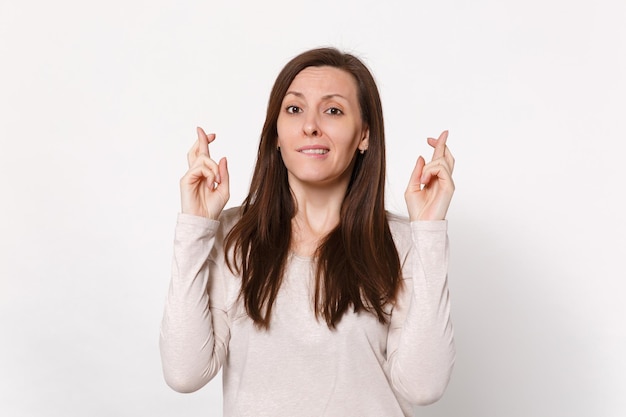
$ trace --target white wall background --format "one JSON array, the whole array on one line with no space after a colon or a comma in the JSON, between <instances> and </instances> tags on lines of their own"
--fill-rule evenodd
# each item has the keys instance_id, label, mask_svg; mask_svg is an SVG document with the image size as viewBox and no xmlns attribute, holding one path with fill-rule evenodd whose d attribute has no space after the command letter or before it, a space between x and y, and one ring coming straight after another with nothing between
<instances>
[{"instance_id":1,"label":"white wall background","mask_svg":"<svg viewBox=\"0 0 626 417\"><path fill-rule=\"evenodd\" d=\"M317 1L313 2L128 0L84 1L0 0L0 414L4 416L220 416L221 384L218 379L194 395L173 393L162 380L158 350L158 330L169 277L174 220L179 207L178 181L186 169L185 153L195 139L195 125L219 133L212 154L230 158L233 206L245 196L270 87L280 68L294 55L311 47L333 45L360 55L374 72L383 98L388 132L389 208L403 213L403 190L417 155L431 153L424 139L449 128L449 144L457 159L457 192L449 215L452 258L450 277L458 353L456 369L445 397L435 405L419 409L416 415L458 417L626 416L626 325L624 161L626 98L626 4L622 0L430 1Z\"/></svg>"}]
</instances>

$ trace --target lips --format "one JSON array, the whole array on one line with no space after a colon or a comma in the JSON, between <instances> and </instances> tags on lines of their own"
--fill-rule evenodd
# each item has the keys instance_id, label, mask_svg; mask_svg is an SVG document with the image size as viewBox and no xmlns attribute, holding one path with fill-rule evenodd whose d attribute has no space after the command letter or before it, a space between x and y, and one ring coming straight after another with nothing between
<instances>
[{"instance_id":1,"label":"lips","mask_svg":"<svg viewBox=\"0 0 626 417\"><path fill-rule=\"evenodd\" d=\"M303 147L298 149L297 151L304 154L317 155L323 155L329 152L329 149L324 147L314 146L309 146L307 147Z\"/></svg>"}]
</instances>

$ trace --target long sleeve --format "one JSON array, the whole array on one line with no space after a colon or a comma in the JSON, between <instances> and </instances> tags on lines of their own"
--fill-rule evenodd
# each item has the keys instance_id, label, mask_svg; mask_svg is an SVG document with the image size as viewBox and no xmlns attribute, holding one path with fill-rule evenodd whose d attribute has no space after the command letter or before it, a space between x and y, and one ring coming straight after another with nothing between
<instances>
[{"instance_id":1,"label":"long sleeve","mask_svg":"<svg viewBox=\"0 0 626 417\"><path fill-rule=\"evenodd\" d=\"M455 358L455 350L452 325L450 318L450 306L447 282L448 256L447 221L417 221L410 224L411 239L405 239L406 252L400 256L405 263L403 269L403 278L404 286L392 312L387 348L389 372L392 385L399 394L412 404L423 405L435 402L442 396L449 381Z\"/></svg>"},{"instance_id":2,"label":"long sleeve","mask_svg":"<svg viewBox=\"0 0 626 417\"><path fill-rule=\"evenodd\" d=\"M178 392L192 392L198 390L217 374L225 360L229 338L229 324L226 312L224 283L220 280L222 263L216 261L215 240L220 223L199 217L179 213L175 232L173 261L170 286L165 306L160 335L160 345L162 364L165 379L168 385Z\"/></svg>"}]
</instances>

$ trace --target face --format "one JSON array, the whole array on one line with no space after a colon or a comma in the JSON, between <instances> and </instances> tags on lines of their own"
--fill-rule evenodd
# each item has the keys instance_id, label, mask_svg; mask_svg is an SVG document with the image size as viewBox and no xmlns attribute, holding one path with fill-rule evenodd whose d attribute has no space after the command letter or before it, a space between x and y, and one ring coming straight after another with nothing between
<instances>
[{"instance_id":1,"label":"face","mask_svg":"<svg viewBox=\"0 0 626 417\"><path fill-rule=\"evenodd\" d=\"M325 66L304 68L294 79L287 91L282 103L282 107L277 121L278 143L283 161L288 171L289 182L292 187L298 184L320 186L348 185L353 165L357 152L367 149L369 131L362 121L358 98L356 81L350 73L337 68Z\"/></svg>"}]
</instances>

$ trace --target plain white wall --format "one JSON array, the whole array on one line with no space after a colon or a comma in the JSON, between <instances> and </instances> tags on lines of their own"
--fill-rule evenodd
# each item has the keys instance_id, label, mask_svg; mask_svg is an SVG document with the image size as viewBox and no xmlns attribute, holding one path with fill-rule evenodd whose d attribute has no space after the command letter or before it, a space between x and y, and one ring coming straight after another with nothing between
<instances>
[{"instance_id":1,"label":"plain white wall","mask_svg":"<svg viewBox=\"0 0 626 417\"><path fill-rule=\"evenodd\" d=\"M247 189L269 91L280 68L294 55L311 47L332 45L358 54L372 69L382 93L387 128L389 209L404 213L403 190L417 155L431 153L424 139L449 128L449 144L457 160L457 191L449 214L452 251L450 279L458 354L457 365L447 393L438 404L417 410L419 416L473 417L626 416L626 347L624 261L626 250L623 192L626 101L626 6L622 0L570 1L318 1L314 2L118 0L104 2L0 0L0 258L0 414L6 416L218 416L221 412L220 378L193 395L173 393L162 381L157 336L168 282L174 222L179 206L178 181L186 169L185 155L199 125L219 134L212 154L230 158L233 206L241 201Z\"/></svg>"}]
</instances>

